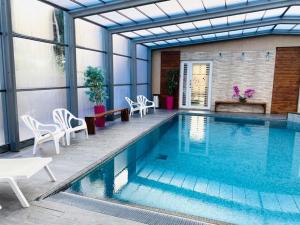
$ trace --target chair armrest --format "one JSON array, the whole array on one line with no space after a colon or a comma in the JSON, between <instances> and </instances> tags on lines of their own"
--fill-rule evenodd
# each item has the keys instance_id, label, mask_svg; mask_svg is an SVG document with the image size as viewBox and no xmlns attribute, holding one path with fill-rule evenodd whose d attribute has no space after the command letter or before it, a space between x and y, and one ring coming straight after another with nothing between
<instances>
[{"instance_id":1,"label":"chair armrest","mask_svg":"<svg viewBox=\"0 0 300 225\"><path fill-rule=\"evenodd\" d=\"M50 133L56 132L60 130L59 126L58 126L54 124L47 124L39 123L38 126L39 131L44 131ZM49 128L53 127L51 128L55 128L53 129L55 130L47 129L47 126Z\"/></svg>"},{"instance_id":2,"label":"chair armrest","mask_svg":"<svg viewBox=\"0 0 300 225\"><path fill-rule=\"evenodd\" d=\"M82 124L82 125L86 123L84 119L80 118L72 117L71 121L72 120L76 120L81 122Z\"/></svg>"}]
</instances>

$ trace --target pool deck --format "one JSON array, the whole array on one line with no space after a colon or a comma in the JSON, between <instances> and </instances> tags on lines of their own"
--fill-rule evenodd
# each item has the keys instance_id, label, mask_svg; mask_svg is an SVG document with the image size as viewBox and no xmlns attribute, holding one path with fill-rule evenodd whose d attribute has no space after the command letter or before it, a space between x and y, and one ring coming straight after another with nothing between
<instances>
[{"instance_id":1,"label":"pool deck","mask_svg":"<svg viewBox=\"0 0 300 225\"><path fill-rule=\"evenodd\" d=\"M72 140L71 145L67 147L61 147L61 154L55 155L52 143L43 145L42 149L38 152L38 156L47 157L53 157L53 161L50 166L58 181L54 183L50 182L45 171L41 171L29 180L22 181L18 182L22 191L32 206L26 209L22 208L19 202L12 191L7 185L0 184L0 205L2 205L2 210L0 210L0 225L17 224L32 224L51 225L56 224L89 225L98 224L129 225L142 224L137 222L102 214L97 212L93 212L75 207L47 200L47 199L36 201L37 198L52 191L56 188L64 185L88 169L102 161L109 156L115 153L138 137L172 116L176 113L176 111L170 112L162 110L157 110L155 114L150 114L143 118L135 116L128 122L121 122L118 120L110 123L106 128L97 130L97 134L90 136L87 140L82 133L78 134L76 138ZM32 147L29 147L17 153L9 153L1 154L0 158L9 158L32 157ZM273 116L255 115L255 117L271 119L285 119L281 116ZM229 115L231 114L217 113L224 115ZM243 116L254 116L252 115L247 115L243 114Z\"/></svg>"}]
</instances>

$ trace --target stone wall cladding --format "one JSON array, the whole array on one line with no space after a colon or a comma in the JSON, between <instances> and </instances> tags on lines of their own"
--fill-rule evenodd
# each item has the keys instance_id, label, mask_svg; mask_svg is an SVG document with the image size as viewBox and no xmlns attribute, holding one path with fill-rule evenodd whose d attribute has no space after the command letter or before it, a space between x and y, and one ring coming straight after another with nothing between
<instances>
[{"instance_id":1,"label":"stone wall cladding","mask_svg":"<svg viewBox=\"0 0 300 225\"><path fill-rule=\"evenodd\" d=\"M240 52L181 52L181 60L204 61L213 61L212 70L212 87L211 106L211 110L214 110L215 101L221 101L232 100L232 88L236 83L243 92L247 88L254 88L256 91L254 98L250 101L261 102L267 102L267 113L270 113L271 106L274 75L276 49L269 49L271 50L257 51L244 51L244 55ZM243 111L243 109L235 109L239 111ZM259 108L257 112L260 112Z\"/></svg>"}]
</instances>

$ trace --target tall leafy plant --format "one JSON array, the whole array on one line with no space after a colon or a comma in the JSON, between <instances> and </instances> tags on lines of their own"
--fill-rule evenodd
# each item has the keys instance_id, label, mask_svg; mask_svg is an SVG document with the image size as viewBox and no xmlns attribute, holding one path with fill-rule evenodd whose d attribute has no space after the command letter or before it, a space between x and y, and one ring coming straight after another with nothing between
<instances>
[{"instance_id":1,"label":"tall leafy plant","mask_svg":"<svg viewBox=\"0 0 300 225\"><path fill-rule=\"evenodd\" d=\"M167 88L167 92L168 96L173 96L176 88L178 84L178 81L179 71L175 69L174 69L167 71L167 84L166 82Z\"/></svg>"},{"instance_id":2,"label":"tall leafy plant","mask_svg":"<svg viewBox=\"0 0 300 225\"><path fill-rule=\"evenodd\" d=\"M102 105L104 102L108 97L106 94L106 89L104 86L104 75L101 69L100 68L88 66L84 74L85 82L84 86L90 89L87 91L86 92L87 95L89 95L89 100L95 104L96 105Z\"/></svg>"}]
</instances>

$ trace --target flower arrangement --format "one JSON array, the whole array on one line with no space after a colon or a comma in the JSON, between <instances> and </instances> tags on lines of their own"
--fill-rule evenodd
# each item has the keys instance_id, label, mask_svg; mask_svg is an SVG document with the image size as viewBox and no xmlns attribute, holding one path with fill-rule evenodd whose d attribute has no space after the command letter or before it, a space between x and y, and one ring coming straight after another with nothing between
<instances>
[{"instance_id":1,"label":"flower arrangement","mask_svg":"<svg viewBox=\"0 0 300 225\"><path fill-rule=\"evenodd\" d=\"M244 103L248 100L246 99L252 98L255 93L255 90L250 88L248 88L244 91L243 95L240 95L240 90L238 86L236 85L234 85L233 88L233 98L237 98L241 103Z\"/></svg>"}]
</instances>

